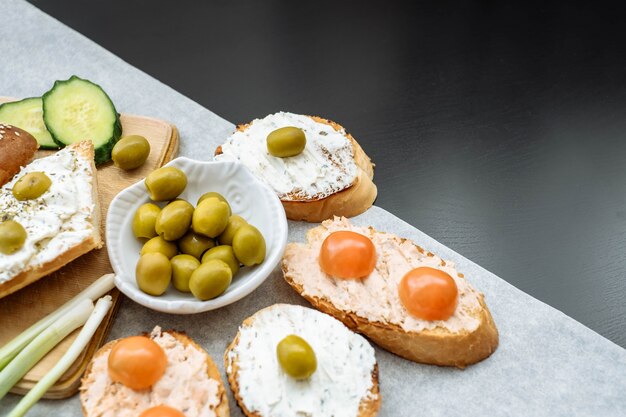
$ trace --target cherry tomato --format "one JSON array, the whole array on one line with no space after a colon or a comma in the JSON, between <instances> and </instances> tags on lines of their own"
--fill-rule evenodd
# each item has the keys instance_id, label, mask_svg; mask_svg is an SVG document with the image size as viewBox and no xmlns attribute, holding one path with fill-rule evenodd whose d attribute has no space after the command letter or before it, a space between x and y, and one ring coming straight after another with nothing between
<instances>
[{"instance_id":1,"label":"cherry tomato","mask_svg":"<svg viewBox=\"0 0 626 417\"><path fill-rule=\"evenodd\" d=\"M323 242L320 251L319 261L321 269L327 274L334 277L346 279L353 278L362 278L367 276L374 270L376 263L376 250L374 245L369 238L361 234L350 231L338 231L330 234Z\"/></svg>"},{"instance_id":2,"label":"cherry tomato","mask_svg":"<svg viewBox=\"0 0 626 417\"><path fill-rule=\"evenodd\" d=\"M135 390L139 390L148 388L158 381L164 373L167 363L167 358L165 353L161 347L150 338L142 336L132 336L124 339L115 344L110 353L108 360L108 369L109 375L113 381L119 382L128 387Z\"/></svg>"},{"instance_id":3,"label":"cherry tomato","mask_svg":"<svg viewBox=\"0 0 626 417\"><path fill-rule=\"evenodd\" d=\"M164 405L160 405L158 406L152 407L142 412L139 417L185 417L182 412L174 408Z\"/></svg>"},{"instance_id":4,"label":"cherry tomato","mask_svg":"<svg viewBox=\"0 0 626 417\"><path fill-rule=\"evenodd\" d=\"M426 320L446 320L453 314L456 308L458 300L458 291L456 283L450 275L438 269L427 267L419 267L410 271L402 278L398 289L401 302L411 315Z\"/></svg>"}]
</instances>

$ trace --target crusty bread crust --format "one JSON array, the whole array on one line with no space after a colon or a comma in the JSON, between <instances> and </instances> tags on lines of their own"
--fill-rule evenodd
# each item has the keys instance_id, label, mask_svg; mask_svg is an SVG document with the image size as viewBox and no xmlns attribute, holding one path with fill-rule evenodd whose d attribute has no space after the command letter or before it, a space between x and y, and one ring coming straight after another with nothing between
<instances>
[{"instance_id":1,"label":"crusty bread crust","mask_svg":"<svg viewBox=\"0 0 626 417\"><path fill-rule=\"evenodd\" d=\"M210 356L206 351L183 332L170 330L162 332L169 334L178 340L182 345L187 346L191 345L206 355L207 371L207 376L212 379L218 381L218 394L220 401L215 411L217 417L226 417L230 416L227 395L221 377L219 370ZM100 356L111 350L115 344L122 339L118 339L107 343L97 351L88 365L81 381L80 396L82 412L85 417L89 417L89 413L85 408L85 403L83 393L86 389L87 376L91 373L93 364L95 359ZM148 332L143 335L149 337Z\"/></svg>"},{"instance_id":2,"label":"crusty bread crust","mask_svg":"<svg viewBox=\"0 0 626 417\"><path fill-rule=\"evenodd\" d=\"M270 416L263 416L256 412L253 412L247 409L240 395L239 383L237 378L239 369L237 357L231 360L229 354L239 344L240 336L239 330L233 341L227 348L224 355L224 362L228 380L235 399L242 412L248 417L272 417ZM378 365L376 364L372 373L372 387L369 393L370 395L362 399L359 406L359 412L358 417L373 417L377 415L381 405L381 399L378 375ZM256 314L266 309L271 309L273 305L261 310L243 321L242 327L248 327L253 326Z\"/></svg>"},{"instance_id":3,"label":"crusty bread crust","mask_svg":"<svg viewBox=\"0 0 626 417\"><path fill-rule=\"evenodd\" d=\"M349 133L345 132L345 136L353 145L353 157L357 166L357 174L355 179L349 187L324 198L305 200L281 200L288 218L297 221L320 222L335 215L339 216L352 217L362 213L372 206L377 196L377 189L373 181L374 165L358 143ZM332 126L336 131L340 131L344 128L335 122L316 116L309 116L312 120ZM251 124L243 124L236 127L238 131L245 131ZM215 155L222 154L222 149L220 145L215 151Z\"/></svg>"},{"instance_id":4,"label":"crusty bread crust","mask_svg":"<svg viewBox=\"0 0 626 417\"><path fill-rule=\"evenodd\" d=\"M499 341L498 331L490 312L485 303L483 294L479 294L479 309L474 311L473 315L478 319L480 325L473 331L463 330L457 333L453 333L443 328L428 329L418 332L407 332L398 325L371 321L352 312L343 310L335 306L330 299L305 294L303 286L295 282L289 271L287 257L283 257L282 270L286 282L316 308L342 321L348 328L365 335L381 347L397 355L415 362L444 366L451 366L462 368L480 361L490 356L497 348ZM308 230L307 239L312 238L320 230L321 226ZM289 243L286 253L297 247L295 243ZM430 253L412 242L421 253Z\"/></svg>"},{"instance_id":5,"label":"crusty bread crust","mask_svg":"<svg viewBox=\"0 0 626 417\"><path fill-rule=\"evenodd\" d=\"M92 217L92 235L82 242L70 248L53 260L44 264L27 269L8 281L0 285L0 298L4 297L18 290L59 269L74 260L92 250L103 247L103 241L100 230L100 221L101 217L99 199L97 191L97 174L94 162L94 149L91 141L82 141L67 147L73 149L80 155L90 161L92 176L92 199L95 205Z\"/></svg>"},{"instance_id":6,"label":"crusty bread crust","mask_svg":"<svg viewBox=\"0 0 626 417\"><path fill-rule=\"evenodd\" d=\"M21 168L30 162L39 146L34 137L27 132L17 127L0 123L0 187L8 182L19 172Z\"/></svg>"}]
</instances>

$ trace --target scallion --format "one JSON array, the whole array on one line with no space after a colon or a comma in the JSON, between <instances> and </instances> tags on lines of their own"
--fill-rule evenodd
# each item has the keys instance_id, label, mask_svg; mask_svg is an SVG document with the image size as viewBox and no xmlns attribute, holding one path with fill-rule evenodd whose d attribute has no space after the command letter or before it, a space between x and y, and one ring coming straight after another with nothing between
<instances>
[{"instance_id":1,"label":"scallion","mask_svg":"<svg viewBox=\"0 0 626 417\"><path fill-rule=\"evenodd\" d=\"M0 348L0 371L27 345L44 330L47 328L60 317L64 316L67 312L83 299L88 299L94 301L101 297L114 288L114 274L107 274L97 280L76 296L67 302L55 311L30 327L5 345Z\"/></svg>"},{"instance_id":2,"label":"scallion","mask_svg":"<svg viewBox=\"0 0 626 417\"><path fill-rule=\"evenodd\" d=\"M22 417L70 367L78 357L88 344L109 310L112 304L112 300L111 296L106 296L98 300L93 311L77 337L70 347L57 363L21 400L7 417Z\"/></svg>"},{"instance_id":3,"label":"scallion","mask_svg":"<svg viewBox=\"0 0 626 417\"><path fill-rule=\"evenodd\" d=\"M14 358L0 373L0 399L2 399L11 388L44 356L74 330L85 324L94 308L92 300L88 298L85 298L80 301L62 316L55 321L38 335L25 347Z\"/></svg>"}]
</instances>

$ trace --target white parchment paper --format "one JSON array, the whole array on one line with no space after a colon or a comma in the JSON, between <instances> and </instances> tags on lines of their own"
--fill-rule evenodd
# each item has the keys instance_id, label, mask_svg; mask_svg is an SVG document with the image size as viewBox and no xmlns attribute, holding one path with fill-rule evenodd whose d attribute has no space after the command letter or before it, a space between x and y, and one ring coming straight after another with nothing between
<instances>
[{"instance_id":1,"label":"white parchment paper","mask_svg":"<svg viewBox=\"0 0 626 417\"><path fill-rule=\"evenodd\" d=\"M353 221L410 238L425 248L455 262L471 283L484 293L500 333L500 346L492 357L463 371L411 363L380 349L376 353L379 364L383 403L380 416L390 417L413 416L626 416L626 351L565 315L524 293L382 209L374 207ZM233 125L121 60L92 42L21 0L0 0L0 94L18 97L38 96L47 90L55 79L65 79L75 74L101 84L112 98L120 112L142 114L167 120L177 125L181 135L180 155L209 160L215 148L233 130ZM259 289L238 303L216 311L193 316L178 316L155 313L124 298L109 338L113 339L151 330L154 324L185 331L211 354L223 371L222 356L225 348L234 336L241 321L261 308L277 302L308 304L285 284L280 273L276 270ZM28 416L82 416L78 396L65 400L41 400ZM308 224L290 222L289 241L302 240ZM0 404L0 415L5 415L20 398L9 394ZM242 415L230 396L231 416Z\"/></svg>"}]
</instances>

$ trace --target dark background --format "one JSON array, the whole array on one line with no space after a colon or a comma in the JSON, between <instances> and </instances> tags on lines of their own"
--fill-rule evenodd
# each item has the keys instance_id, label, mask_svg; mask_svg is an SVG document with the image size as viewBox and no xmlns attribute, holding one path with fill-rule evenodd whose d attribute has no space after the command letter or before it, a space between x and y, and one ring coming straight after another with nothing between
<instances>
[{"instance_id":1,"label":"dark background","mask_svg":"<svg viewBox=\"0 0 626 417\"><path fill-rule=\"evenodd\" d=\"M325 116L346 126L376 163L375 181L380 192L376 204L402 218L526 292L560 310L626 348L626 26L621 9L605 5L539 2L508 5L496 1L407 3L395 2L263 1L126 1L36 0L34 4L132 64L236 124L280 110Z\"/></svg>"}]
</instances>

